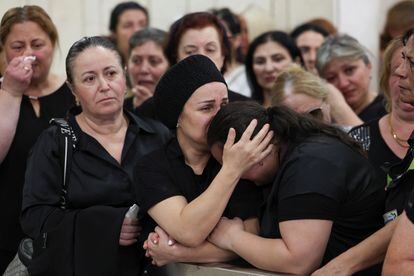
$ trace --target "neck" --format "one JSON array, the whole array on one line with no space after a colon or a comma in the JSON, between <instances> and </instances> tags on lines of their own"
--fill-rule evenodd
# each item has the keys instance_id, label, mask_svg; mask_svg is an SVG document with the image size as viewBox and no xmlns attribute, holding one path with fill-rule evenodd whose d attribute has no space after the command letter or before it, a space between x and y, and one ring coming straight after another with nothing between
<instances>
[{"instance_id":1,"label":"neck","mask_svg":"<svg viewBox=\"0 0 414 276\"><path fill-rule=\"evenodd\" d=\"M196 174L202 174L203 171L210 157L210 151L201 146L193 145L195 144L189 141L182 135L180 131L177 131L177 139L184 156L186 164L190 166Z\"/></svg>"},{"instance_id":2,"label":"neck","mask_svg":"<svg viewBox=\"0 0 414 276\"><path fill-rule=\"evenodd\" d=\"M76 118L78 122L85 132L89 133L91 132L95 134L102 135L108 135L115 134L119 132L121 128L125 127L127 124L127 119L123 115L122 108L119 113L114 116L108 117L100 117L92 116L87 113L83 112L79 114Z\"/></svg>"},{"instance_id":3,"label":"neck","mask_svg":"<svg viewBox=\"0 0 414 276\"><path fill-rule=\"evenodd\" d=\"M263 89L263 106L266 108L271 107L272 103L273 91L269 90L267 90Z\"/></svg>"},{"instance_id":4,"label":"neck","mask_svg":"<svg viewBox=\"0 0 414 276\"><path fill-rule=\"evenodd\" d=\"M393 112L391 112L388 116L388 122L390 127L391 135L392 135L394 139L398 140L401 142L406 142L410 136L414 128L414 122L408 122L400 118Z\"/></svg>"},{"instance_id":5,"label":"neck","mask_svg":"<svg viewBox=\"0 0 414 276\"><path fill-rule=\"evenodd\" d=\"M25 95L35 97L39 97L44 96L50 94L56 90L57 89L57 85L60 79L58 76L52 74L48 74L48 75L45 79L34 81L32 81L26 91Z\"/></svg>"}]
</instances>

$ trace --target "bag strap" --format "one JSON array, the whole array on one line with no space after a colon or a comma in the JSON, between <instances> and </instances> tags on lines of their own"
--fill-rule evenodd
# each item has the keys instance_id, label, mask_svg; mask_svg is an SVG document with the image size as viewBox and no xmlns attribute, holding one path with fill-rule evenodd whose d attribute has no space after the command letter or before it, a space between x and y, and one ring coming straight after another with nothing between
<instances>
[{"instance_id":1,"label":"bag strap","mask_svg":"<svg viewBox=\"0 0 414 276\"><path fill-rule=\"evenodd\" d=\"M67 206L67 186L69 182L71 164L73 151L76 147L77 138L73 130L66 120L61 118L52 118L49 123L53 125L57 125L60 130L60 138L61 142L59 144L60 155L62 159L61 159L63 171L62 187L61 190L62 194L60 200L60 208L65 210Z\"/></svg>"}]
</instances>

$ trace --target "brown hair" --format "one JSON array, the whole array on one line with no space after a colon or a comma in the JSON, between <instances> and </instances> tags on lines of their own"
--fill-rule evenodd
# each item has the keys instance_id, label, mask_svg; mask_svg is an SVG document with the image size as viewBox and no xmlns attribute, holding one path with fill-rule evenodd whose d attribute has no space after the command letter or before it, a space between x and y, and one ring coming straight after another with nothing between
<instances>
[{"instance_id":1,"label":"brown hair","mask_svg":"<svg viewBox=\"0 0 414 276\"><path fill-rule=\"evenodd\" d=\"M386 100L386 109L389 113L391 110L391 97L390 93L391 93L389 85L389 81L390 77L393 73L392 71L391 73L391 64L392 58L394 54L396 51L404 46L402 41L401 38L396 38L391 41L385 50L384 54L382 67L380 79L380 87L383 93Z\"/></svg>"},{"instance_id":2,"label":"brown hair","mask_svg":"<svg viewBox=\"0 0 414 276\"><path fill-rule=\"evenodd\" d=\"M224 58L223 68L218 68L223 74L226 69L226 65L231 59L231 49L229 41L224 27L218 18L214 15L210 13L206 12L196 12L187 14L173 23L170 28L169 32L169 36L167 40L165 49L165 53L171 65L177 64L178 60L178 46L183 35L187 30L192 29L201 29L211 26L215 28L218 34L220 44L222 53Z\"/></svg>"},{"instance_id":3,"label":"brown hair","mask_svg":"<svg viewBox=\"0 0 414 276\"><path fill-rule=\"evenodd\" d=\"M22 7L15 7L10 9L6 12L2 18L0 25L0 41L3 46L10 32L12 27L16 24L31 21L39 25L39 26L49 37L54 48L58 42L58 33L56 27L49 16L41 7L33 5L26 5Z\"/></svg>"}]
</instances>

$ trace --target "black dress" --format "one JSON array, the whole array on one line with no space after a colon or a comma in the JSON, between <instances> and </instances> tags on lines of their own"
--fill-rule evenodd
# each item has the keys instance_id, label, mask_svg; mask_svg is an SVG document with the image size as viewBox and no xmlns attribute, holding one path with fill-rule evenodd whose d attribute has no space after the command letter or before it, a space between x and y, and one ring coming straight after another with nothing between
<instances>
[{"instance_id":1,"label":"black dress","mask_svg":"<svg viewBox=\"0 0 414 276\"><path fill-rule=\"evenodd\" d=\"M261 217L261 236L268 238L281 238L279 223L290 220L313 219L329 220L333 222L331 232L323 259L322 265L358 243L380 228L382 224L383 199L379 196L382 190L375 184L376 178L375 171L366 158L338 140L322 136L308 138L298 145L291 145L283 158L279 169L272 186Z\"/></svg>"},{"instance_id":2,"label":"black dress","mask_svg":"<svg viewBox=\"0 0 414 276\"><path fill-rule=\"evenodd\" d=\"M54 117L65 117L68 109L75 104L74 97L65 82L57 91L49 95L38 98L40 106L40 117L36 116L29 98L27 96L23 96L21 103L18 121L14 138L7 154L0 166L0 219L1 223L0 232L0 251L5 251L9 252L13 255L16 253L18 245L24 235L19 222L22 200L22 191L24 180L24 175L26 168L26 162L29 151L42 131L48 127L50 119ZM3 269L0 266L0 274Z\"/></svg>"},{"instance_id":3,"label":"black dress","mask_svg":"<svg viewBox=\"0 0 414 276\"><path fill-rule=\"evenodd\" d=\"M67 186L67 207L64 211L59 208L63 175L61 150L62 145L60 130L54 125L41 134L28 161L25 184L23 193L22 224L25 233L34 238L42 237L41 233L48 233L46 243L64 248L51 256L44 254L33 260L29 272L38 275L66 275L71 269L75 275L137 275L139 268L139 259L142 255L142 244L126 247L119 246L119 236L122 223L128 207L135 203L135 191L133 185L133 168L140 157L160 147L170 136L170 132L161 123L141 119L127 112L129 123L125 138L120 164L102 147L97 140L82 131L76 121L74 116L70 115L68 121L77 137L76 147L73 151Z\"/></svg>"}]
</instances>

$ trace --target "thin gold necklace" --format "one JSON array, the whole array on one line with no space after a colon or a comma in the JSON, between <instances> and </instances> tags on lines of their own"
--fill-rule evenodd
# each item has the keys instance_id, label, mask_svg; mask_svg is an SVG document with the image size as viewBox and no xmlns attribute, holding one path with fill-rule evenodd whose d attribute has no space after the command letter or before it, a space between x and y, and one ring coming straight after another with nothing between
<instances>
[{"instance_id":1,"label":"thin gold necklace","mask_svg":"<svg viewBox=\"0 0 414 276\"><path fill-rule=\"evenodd\" d=\"M398 145L399 145L404 148L408 148L409 146L407 142L407 140L402 139L398 137L393 128L391 122L391 116L389 116L388 119L388 121L390 128L391 135Z\"/></svg>"}]
</instances>

